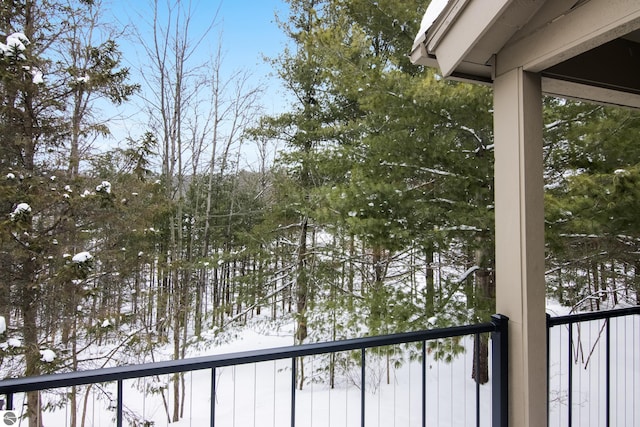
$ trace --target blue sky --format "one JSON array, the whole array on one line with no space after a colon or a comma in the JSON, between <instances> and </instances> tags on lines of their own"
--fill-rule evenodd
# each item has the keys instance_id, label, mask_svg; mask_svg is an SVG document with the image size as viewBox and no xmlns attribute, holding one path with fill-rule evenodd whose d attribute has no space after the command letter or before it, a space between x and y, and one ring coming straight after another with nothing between
<instances>
[{"instance_id":1,"label":"blue sky","mask_svg":"<svg viewBox=\"0 0 640 427\"><path fill-rule=\"evenodd\" d=\"M223 33L223 43L225 54L225 59L233 68L246 67L253 69L259 78L264 78L270 82L265 101L266 112L273 112L281 109L282 105L277 98L281 91L279 82L268 76L274 72L271 66L262 59L264 54L268 57L276 57L283 49L287 40L284 34L277 24L275 17L275 12L281 20L286 21L288 8L288 4L282 0L224 0L220 3L209 0L200 0L207 4L221 4L219 16ZM218 26L213 32L217 34Z\"/></svg>"},{"instance_id":2,"label":"blue sky","mask_svg":"<svg viewBox=\"0 0 640 427\"><path fill-rule=\"evenodd\" d=\"M198 55L193 62L199 64L214 56L217 47L222 39L223 72L230 73L239 69L246 69L252 71L252 86L265 82L266 91L263 102L266 114L276 114L283 111L286 106L280 81L271 75L275 72L268 63L263 60L263 55L276 58L283 49L287 39L277 24L275 14L283 21L287 21L288 5L284 0L191 0L192 18L191 28L194 40L202 35L215 19L215 23L198 49ZM153 0L103 0L103 5L106 9L105 20L115 20L116 26L135 25L141 31L150 32L153 14ZM141 78L138 72L145 55L135 38L124 36L117 41L123 53L123 65L130 67L134 81ZM113 120L110 127L117 140L122 140L123 135L137 138L136 132L140 126L130 112L137 108L130 104L120 109L123 120ZM166 9L168 3L174 4L177 0L158 0L160 9ZM166 20L161 15L160 24L166 24ZM190 0L182 0L186 8Z\"/></svg>"},{"instance_id":3,"label":"blue sky","mask_svg":"<svg viewBox=\"0 0 640 427\"><path fill-rule=\"evenodd\" d=\"M190 2L194 14L191 26L193 34L199 36L215 21L202 48L203 55L209 55L211 50L215 50L221 36L226 66L230 68L249 67L261 75L271 68L262 59L262 54L275 58L283 48L286 38L276 23L275 14L286 21L288 5L284 0L194 0ZM107 0L106 7L120 24L139 25L140 29L150 28L153 0ZM130 48L125 44L132 43L123 40L120 44L128 61L134 62L140 54L131 57L128 53ZM177 0L158 0L161 9L166 9L166 4ZM189 0L182 0L185 5L189 5Z\"/></svg>"},{"instance_id":4,"label":"blue sky","mask_svg":"<svg viewBox=\"0 0 640 427\"><path fill-rule=\"evenodd\" d=\"M229 47L229 56L240 63L247 66L256 65L251 61L260 60L259 54L263 53L274 57L283 47L285 40L282 30L278 28L274 15L276 11L281 19L285 19L288 6L283 0L223 0L221 5L220 14L221 24L223 28L224 45Z\"/></svg>"}]
</instances>

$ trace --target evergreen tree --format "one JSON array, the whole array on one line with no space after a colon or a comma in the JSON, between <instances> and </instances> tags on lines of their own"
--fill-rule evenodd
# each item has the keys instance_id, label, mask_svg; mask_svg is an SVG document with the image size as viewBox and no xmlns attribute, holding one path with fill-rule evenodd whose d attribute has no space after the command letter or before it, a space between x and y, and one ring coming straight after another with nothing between
<instances>
[{"instance_id":1,"label":"evergreen tree","mask_svg":"<svg viewBox=\"0 0 640 427\"><path fill-rule=\"evenodd\" d=\"M0 241L3 255L2 272L2 307L7 311L11 305L20 307L13 325L21 325L20 331L24 344L25 375L34 375L42 372L40 345L56 345L48 339L56 331L45 323L51 319L73 316L69 310L78 293L76 280L84 280L89 276L91 265L89 257L81 257L83 262L62 257L68 250L71 255L85 253L91 243L88 237L79 238L78 230L85 228L110 207L110 196L106 191L81 200L82 190L96 186L91 179L86 182L64 172L63 166L70 160L56 155L65 151L63 147L73 145L70 135L88 130L80 125L90 112L91 102L85 97L84 109L79 112L77 126L72 126L66 119L65 106L73 104L75 77L65 65L66 39L88 21L77 22L77 26L69 24L68 16L90 15L92 2L73 3L49 1L38 3L27 1L7 3L0 13L0 31L6 38L0 53L0 117L2 153L0 160L0 174L5 177L0 185L0 203L5 213ZM93 90L98 91L108 87L120 91L123 101L136 87L126 85L127 72L119 68L117 48L112 42L107 42L109 53L93 57L94 75ZM35 427L39 424L37 393L30 393L28 397L28 412L30 425ZM64 338L74 340L73 329L65 320L62 324ZM60 289L68 298L60 304L48 304ZM87 209L87 203L95 204L97 209ZM87 217L94 214L99 215L91 220Z\"/></svg>"},{"instance_id":2,"label":"evergreen tree","mask_svg":"<svg viewBox=\"0 0 640 427\"><path fill-rule=\"evenodd\" d=\"M411 1L353 2L294 2L292 22L305 29L303 17L313 16L313 29L292 34L298 55L287 52L276 63L299 103L296 111L265 121L262 135L287 141L290 150L281 158L300 189L290 192L290 207L300 212L302 236L306 219L313 219L316 231L335 235L331 256L342 263L346 295L355 295L360 307L347 306L354 323L365 322L369 334L426 327L437 312L438 325L486 318L492 312L493 218L491 100L488 89L442 81L435 73L410 66L407 57L416 30L415 12L421 5ZM436 252L461 252L460 273L477 264L464 284L449 279L450 286L436 287L432 265ZM418 248L427 260L397 269L400 259ZM414 277L417 271L424 271L426 285L415 295ZM467 283L467 307L461 307L453 296ZM310 288L305 276L298 276L298 292L307 296ZM306 316L298 309L298 331L307 331ZM316 295L334 295L318 283L311 288ZM335 302L313 301L314 307L335 307ZM306 251L305 238L296 247ZM326 279L330 290L335 279ZM354 290L354 272L359 288ZM294 6L305 6L298 14ZM348 260L359 260L358 267ZM314 258L313 266L322 264ZM312 306L298 305L306 310Z\"/></svg>"},{"instance_id":3,"label":"evergreen tree","mask_svg":"<svg viewBox=\"0 0 640 427\"><path fill-rule=\"evenodd\" d=\"M282 139L288 146L289 154L281 159L294 179L288 182L294 186L289 188L288 203L297 215L295 226L297 230L292 255L296 260L292 280L295 297L296 325L296 342L301 343L308 337L308 310L312 303L310 281L313 274L313 233L316 226L313 213L313 189L322 184L323 178L317 171L315 159L327 139L327 124L331 122L330 111L325 110L327 105L325 92L323 86L319 48L315 43L314 35L321 30L323 16L326 12L324 0L290 0L290 21L281 23L283 30L295 44L293 50L286 48L282 55L274 61L280 76L295 98L291 113L285 113L278 117L266 119L262 125L262 131L255 132L269 138Z\"/></svg>"},{"instance_id":4,"label":"evergreen tree","mask_svg":"<svg viewBox=\"0 0 640 427\"><path fill-rule=\"evenodd\" d=\"M562 303L579 308L597 309L611 298L609 303L614 305L625 300L629 302L637 301L637 252L638 224L634 214L637 202L638 151L633 143L639 122L638 113L628 110L560 100L547 99L545 145L546 163L546 203L547 239L550 253L548 269L550 293Z\"/></svg>"}]
</instances>

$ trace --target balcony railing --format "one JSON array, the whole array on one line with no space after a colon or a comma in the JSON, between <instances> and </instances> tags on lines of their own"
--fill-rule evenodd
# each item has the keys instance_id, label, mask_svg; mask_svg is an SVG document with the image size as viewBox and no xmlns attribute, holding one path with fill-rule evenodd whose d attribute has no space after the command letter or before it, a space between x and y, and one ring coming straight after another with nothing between
<instances>
[{"instance_id":1,"label":"balcony railing","mask_svg":"<svg viewBox=\"0 0 640 427\"><path fill-rule=\"evenodd\" d=\"M318 412L334 410L340 400L344 407L340 423L323 413L321 418L333 427L341 424L366 426L391 425L385 412L403 406L397 426L452 425L506 427L508 422L507 385L508 381L507 334L508 321L505 316L495 315L490 323L324 343L309 344L146 364L5 380L0 382L0 394L5 396L6 408L21 416L23 410L15 404L25 392L63 390L61 401L68 400L68 388L91 385L101 388L110 401L110 420L92 425L125 425L150 426L155 424L144 417L133 421L124 402L130 403L134 393L149 393L149 388L132 387L131 381L191 372L191 382L206 380L206 393L198 388L200 403L193 403L200 416L194 425L244 426L248 416L240 406L239 400L253 400L253 425L282 425L324 425L313 419ZM640 307L548 318L548 345L549 425L580 426L638 425L640 411ZM346 384L336 386L327 403L314 402L313 394L299 389L302 374L301 361L306 360L307 389L315 385L313 361L322 358L318 365L326 366L328 360L336 360L339 354L351 364L353 390L337 391ZM382 402L381 378L373 379L374 364L386 359L387 373L389 368L389 349L402 346L401 354L412 353L407 374L393 379L393 402ZM456 370L463 370L472 365L475 371L481 364L481 358L488 358L490 380L486 386L472 379L468 371L459 375ZM273 407L268 416L258 414L260 397L259 383L268 383ZM236 383L241 377L241 367L252 367L255 385L251 391L236 391ZM257 366L266 362L273 364L272 382L259 377ZM481 354L478 343L486 339L491 336L489 353ZM442 367L437 363L448 355L454 361ZM396 396L395 385L405 390L404 398ZM437 399L447 400L448 411L441 409ZM470 396L468 403L461 403L462 395ZM287 382L283 389L276 381L283 379ZM458 353L472 347L472 352ZM450 348L457 347L458 354Z\"/></svg>"},{"instance_id":2,"label":"balcony railing","mask_svg":"<svg viewBox=\"0 0 640 427\"><path fill-rule=\"evenodd\" d=\"M576 314L548 318L548 351L547 355L549 426L623 426L640 425L640 323L640 306L621 309Z\"/></svg>"},{"instance_id":3,"label":"balcony railing","mask_svg":"<svg viewBox=\"0 0 640 427\"><path fill-rule=\"evenodd\" d=\"M434 376L431 365L436 359L437 346L429 345L440 340L466 340L463 346L474 347L472 363L480 367L480 346L472 345L481 341L481 336L491 335L490 368L490 393L481 392L481 384L475 380L473 397L474 411L463 425L505 427L507 423L507 318L496 314L489 323L348 340L244 352L146 364L5 380L0 382L0 395L5 395L8 410L15 410L16 395L33 391L48 391L91 384L115 383L115 395L113 405L115 426L122 427L126 420L124 401L128 399L123 382L129 380L206 370L210 378L210 388L209 409L198 408L199 413L208 409L208 424L213 427L217 421L216 411L221 409L218 386L219 378L218 371L224 368L274 361L285 362L290 373L288 403L277 400L273 394L274 407L287 408L289 412L287 423L277 421L273 412L273 425L301 425L305 422L298 407L299 360L305 358L349 352L350 359L357 355L355 364L360 370L358 381L359 409L348 408L352 412L358 412L359 426L380 425L381 402L374 402L368 389L372 385L368 365L371 360L368 356L382 353L389 346L411 344L418 353L419 380L413 380L413 388L418 389L420 405L415 405L412 409L414 416L410 419L423 427L427 425L429 416L438 411L433 403L440 393L428 390L428 378ZM452 399L451 418L460 417L463 411L457 402L460 398L453 384L449 384L449 394ZM369 404L377 406L377 423L368 421L367 412ZM145 420L133 425L154 425ZM268 425L265 419L261 419L258 425ZM467 385L471 377L464 375ZM236 424L235 411L232 424ZM252 394L255 403L256 390ZM16 408L16 412L19 417L21 412ZM488 415L485 408L491 408ZM353 425L345 419L345 424Z\"/></svg>"}]
</instances>

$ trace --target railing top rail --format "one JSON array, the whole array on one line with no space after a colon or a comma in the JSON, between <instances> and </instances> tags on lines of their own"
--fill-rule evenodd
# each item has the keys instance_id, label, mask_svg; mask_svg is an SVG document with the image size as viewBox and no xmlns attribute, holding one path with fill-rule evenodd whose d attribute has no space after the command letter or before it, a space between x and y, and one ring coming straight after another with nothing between
<instances>
[{"instance_id":1,"label":"railing top rail","mask_svg":"<svg viewBox=\"0 0 640 427\"><path fill-rule=\"evenodd\" d=\"M547 326L550 327L561 325L577 323L581 322L606 319L631 315L640 315L640 306L630 307L610 310L606 310L593 312L579 313L567 315L552 317L547 317Z\"/></svg>"},{"instance_id":2,"label":"railing top rail","mask_svg":"<svg viewBox=\"0 0 640 427\"><path fill-rule=\"evenodd\" d=\"M307 356L417 342L496 331L498 326L494 321L480 324L369 337L322 343L313 343L301 345L206 356L179 360L172 360L129 366L122 366L99 369L11 379L0 381L0 394L6 394L98 383L207 369Z\"/></svg>"}]
</instances>

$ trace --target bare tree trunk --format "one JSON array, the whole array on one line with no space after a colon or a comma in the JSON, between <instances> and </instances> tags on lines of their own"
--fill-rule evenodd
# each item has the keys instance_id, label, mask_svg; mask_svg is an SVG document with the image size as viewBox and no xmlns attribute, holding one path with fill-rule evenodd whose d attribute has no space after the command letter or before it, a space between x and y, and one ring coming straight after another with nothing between
<instances>
[{"instance_id":1,"label":"bare tree trunk","mask_svg":"<svg viewBox=\"0 0 640 427\"><path fill-rule=\"evenodd\" d=\"M425 251L426 257L426 274L425 299L426 303L425 310L425 315L428 319L435 315L435 292L434 271L433 267L434 261L434 253L433 249L429 248Z\"/></svg>"},{"instance_id":2,"label":"bare tree trunk","mask_svg":"<svg viewBox=\"0 0 640 427\"><path fill-rule=\"evenodd\" d=\"M386 274L386 267L387 261L385 258L385 252L382 246L376 244L372 250L372 258L373 278L371 284L369 297L371 302L370 315L368 321L371 333L376 334L384 333L388 332L386 327L384 327L385 322L384 320L387 315L387 311L386 290L384 286L384 281Z\"/></svg>"},{"instance_id":3,"label":"bare tree trunk","mask_svg":"<svg viewBox=\"0 0 640 427\"><path fill-rule=\"evenodd\" d=\"M479 237L479 248L475 253L475 265L479 267L475 274L475 301L476 321L486 321L488 317L493 311L495 295L495 284L491 273L487 265L488 257L482 241L482 237ZM489 380L488 338L485 334L481 334L474 337L474 356L472 374L472 378L481 384L486 384Z\"/></svg>"},{"instance_id":4,"label":"bare tree trunk","mask_svg":"<svg viewBox=\"0 0 640 427\"><path fill-rule=\"evenodd\" d=\"M78 388L74 386L71 391L70 398L70 427L77 427L77 412L78 408L77 401ZM72 337L72 371L77 371L78 367L77 335L77 318L78 317L74 316L73 324Z\"/></svg>"},{"instance_id":5,"label":"bare tree trunk","mask_svg":"<svg viewBox=\"0 0 640 427\"><path fill-rule=\"evenodd\" d=\"M589 270L590 270L593 277L593 293L596 297L597 296L600 290L600 281L597 263L593 262L591 262L589 266ZM599 298L595 298L596 310L600 310L600 303L601 299Z\"/></svg>"},{"instance_id":6,"label":"bare tree trunk","mask_svg":"<svg viewBox=\"0 0 640 427\"><path fill-rule=\"evenodd\" d=\"M157 274L156 299L156 331L158 334L159 341L164 342L167 338L167 329L168 303L170 285L169 266L169 260L166 253L166 249L161 245L160 252L158 270Z\"/></svg>"},{"instance_id":7,"label":"bare tree trunk","mask_svg":"<svg viewBox=\"0 0 640 427\"><path fill-rule=\"evenodd\" d=\"M303 217L300 228L296 265L297 265L296 272L296 321L297 325L296 330L296 343L301 344L308 335L307 324L308 284L307 261L308 217Z\"/></svg>"},{"instance_id":8,"label":"bare tree trunk","mask_svg":"<svg viewBox=\"0 0 640 427\"><path fill-rule=\"evenodd\" d=\"M23 278L21 301L21 308L23 319L23 332L25 352L25 377L40 375L40 358L37 328L37 305L39 292L35 286L35 263L30 260L24 260L23 269ZM29 427L41 427L41 415L40 396L39 392L27 392L27 407L26 412L29 422Z\"/></svg>"},{"instance_id":9,"label":"bare tree trunk","mask_svg":"<svg viewBox=\"0 0 640 427\"><path fill-rule=\"evenodd\" d=\"M474 338L473 355L474 361L472 371L472 379L481 384L486 384L489 380L489 368L488 345L488 336L484 334L477 335L478 339Z\"/></svg>"}]
</instances>

